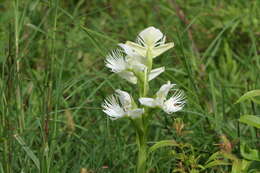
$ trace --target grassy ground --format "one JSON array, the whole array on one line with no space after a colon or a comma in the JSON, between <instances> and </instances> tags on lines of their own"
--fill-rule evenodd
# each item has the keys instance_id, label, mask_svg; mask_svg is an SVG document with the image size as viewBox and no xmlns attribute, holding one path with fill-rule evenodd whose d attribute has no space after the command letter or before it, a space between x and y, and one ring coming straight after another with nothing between
<instances>
[{"instance_id":1,"label":"grassy ground","mask_svg":"<svg viewBox=\"0 0 260 173\"><path fill-rule=\"evenodd\" d=\"M241 114L260 114L260 108L252 103L234 104L237 99L248 90L260 88L260 61L259 54L260 2L256 0L217 1L195 0L184 1L166 0L157 1L149 0L132 1L106 0L8 0L0 0L0 62L1 66L0 91L1 95L0 122L0 173L33 173L37 172L46 173L66 172L79 173L81 168L87 168L87 172L122 173L134 172L136 158L135 137L134 130L127 120L110 121L101 110L100 106L103 99L117 88L124 89L135 95L136 89L104 67L104 59L109 50L116 48L117 43L127 40L134 40L139 31L149 26L155 26L167 35L168 41L174 41L176 46L155 61L156 66L167 66L166 72L157 81L151 83L153 93L169 79L185 91L188 100L185 109L173 116L167 116L161 111L156 112L150 136L151 143L162 139L174 139L178 142L191 144L194 148L196 157L200 156L199 163L203 164L211 154L220 150L221 135L225 135L232 144L231 149L233 154L240 157L239 143L242 139L246 141L254 148L260 148L260 131L237 122ZM148 165L152 172L170 172L186 163L181 163L171 152L172 148L165 148L154 153ZM181 118L185 124L184 129L187 133L177 133L174 123L176 118ZM230 172L230 166L219 166L204 172Z\"/></svg>"}]
</instances>

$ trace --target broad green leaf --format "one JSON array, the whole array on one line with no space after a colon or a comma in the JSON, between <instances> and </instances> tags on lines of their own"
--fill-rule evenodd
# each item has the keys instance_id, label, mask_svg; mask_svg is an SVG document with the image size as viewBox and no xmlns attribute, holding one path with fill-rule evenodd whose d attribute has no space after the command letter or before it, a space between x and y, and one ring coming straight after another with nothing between
<instances>
[{"instance_id":1,"label":"broad green leaf","mask_svg":"<svg viewBox=\"0 0 260 173\"><path fill-rule=\"evenodd\" d=\"M245 158L249 160L251 160L260 161L260 151L257 151L259 150L249 148L245 143L241 143L240 148L241 155Z\"/></svg>"},{"instance_id":2,"label":"broad green leaf","mask_svg":"<svg viewBox=\"0 0 260 173\"><path fill-rule=\"evenodd\" d=\"M252 115L244 115L240 117L239 121L243 123L247 123L245 124L258 128L260 128L260 117L259 117Z\"/></svg>"},{"instance_id":3,"label":"broad green leaf","mask_svg":"<svg viewBox=\"0 0 260 173\"><path fill-rule=\"evenodd\" d=\"M250 91L246 93L237 100L236 103L242 102L249 99L257 103L260 102L252 97L260 96L260 90L253 90L251 91Z\"/></svg>"},{"instance_id":4,"label":"broad green leaf","mask_svg":"<svg viewBox=\"0 0 260 173\"><path fill-rule=\"evenodd\" d=\"M33 152L26 144L22 138L18 135L17 134L13 136L15 137L15 138L25 151L26 153L31 159L34 163L38 169L39 171L40 169L40 165L39 160Z\"/></svg>"},{"instance_id":5,"label":"broad green leaf","mask_svg":"<svg viewBox=\"0 0 260 173\"><path fill-rule=\"evenodd\" d=\"M158 149L158 148L170 146L177 146L181 145L179 144L174 140L162 140L164 141L160 141L156 143L152 146L150 147L149 152L152 152Z\"/></svg>"}]
</instances>

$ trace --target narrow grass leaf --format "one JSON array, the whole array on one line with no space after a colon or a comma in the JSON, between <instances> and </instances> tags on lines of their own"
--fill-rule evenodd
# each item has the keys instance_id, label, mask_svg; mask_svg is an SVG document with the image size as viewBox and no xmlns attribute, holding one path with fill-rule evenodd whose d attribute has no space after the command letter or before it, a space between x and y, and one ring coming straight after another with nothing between
<instances>
[{"instance_id":1,"label":"narrow grass leaf","mask_svg":"<svg viewBox=\"0 0 260 173\"><path fill-rule=\"evenodd\" d=\"M179 146L179 144L174 140L162 140L164 141L160 141L156 143L151 147L150 146L149 152L153 152L158 149L162 147L173 146Z\"/></svg>"},{"instance_id":2,"label":"narrow grass leaf","mask_svg":"<svg viewBox=\"0 0 260 173\"><path fill-rule=\"evenodd\" d=\"M244 115L240 117L239 121L248 125L258 128L260 128L260 117L259 117L252 115Z\"/></svg>"},{"instance_id":3,"label":"narrow grass leaf","mask_svg":"<svg viewBox=\"0 0 260 173\"><path fill-rule=\"evenodd\" d=\"M34 163L35 165L38 169L39 171L40 169L40 165L39 160L33 152L27 145L26 147L26 144L22 138L17 134L13 136L15 137L15 138L22 147L23 149L29 157Z\"/></svg>"},{"instance_id":4,"label":"narrow grass leaf","mask_svg":"<svg viewBox=\"0 0 260 173\"><path fill-rule=\"evenodd\" d=\"M260 96L260 90L254 90L250 91L246 93L242 96L236 101L236 104L244 101L249 99L253 101L257 101L257 102L259 101L255 99L252 97Z\"/></svg>"}]
</instances>

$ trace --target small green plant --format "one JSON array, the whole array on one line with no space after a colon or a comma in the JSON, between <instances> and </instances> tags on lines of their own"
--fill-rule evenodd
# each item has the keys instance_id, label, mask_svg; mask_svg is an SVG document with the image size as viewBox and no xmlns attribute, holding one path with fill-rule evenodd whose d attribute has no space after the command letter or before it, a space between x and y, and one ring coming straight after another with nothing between
<instances>
[{"instance_id":1,"label":"small green plant","mask_svg":"<svg viewBox=\"0 0 260 173\"><path fill-rule=\"evenodd\" d=\"M132 96L124 90L117 89L115 94L106 98L102 106L105 113L113 120L125 117L131 121L136 131L136 140L139 153L136 168L137 173L146 173L146 163L150 152L162 146L174 145L175 143L170 140L162 141L158 142L151 147L147 146L147 136L152 117L151 109L158 108L169 114L179 111L184 107L185 99L183 91L179 90L174 90L174 94L167 100L167 96L170 91L175 85L169 81L160 88L154 96L150 97L149 88L149 82L155 78L163 72L164 72L165 68L161 67L153 69L153 60L160 55L174 46L174 43L165 43L166 38L159 29L153 27L149 27L140 32L135 42L128 41L124 44L118 44L122 48L112 51L106 58L106 66L111 69L111 71L117 74L122 78L135 85L139 91L138 98L140 104L137 104Z\"/></svg>"}]
</instances>

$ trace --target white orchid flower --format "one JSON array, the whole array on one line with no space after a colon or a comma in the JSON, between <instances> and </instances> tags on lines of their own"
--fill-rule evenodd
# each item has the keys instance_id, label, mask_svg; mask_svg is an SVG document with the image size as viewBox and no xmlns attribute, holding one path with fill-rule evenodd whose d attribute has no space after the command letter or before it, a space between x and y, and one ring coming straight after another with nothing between
<instances>
[{"instance_id":1,"label":"white orchid flower","mask_svg":"<svg viewBox=\"0 0 260 173\"><path fill-rule=\"evenodd\" d=\"M115 95L110 96L104 100L104 103L102 104L103 112L107 114L110 118L110 119L115 120L119 118L125 117L129 117L134 118L141 116L144 112L144 109L139 108L135 108L134 104L131 97L127 92L117 89Z\"/></svg>"},{"instance_id":2,"label":"white orchid flower","mask_svg":"<svg viewBox=\"0 0 260 173\"><path fill-rule=\"evenodd\" d=\"M171 113L179 111L184 107L185 103L185 99L184 92L180 90L176 90L175 94L168 99L168 100L166 99L169 92L173 87L176 84L171 84L169 80L168 83L161 86L161 87L157 93L155 98L139 98L139 102L143 105L150 107L159 107L165 111L166 113L171 114Z\"/></svg>"},{"instance_id":3,"label":"white orchid flower","mask_svg":"<svg viewBox=\"0 0 260 173\"><path fill-rule=\"evenodd\" d=\"M110 68L112 72L116 73L121 77L124 79L125 79L131 83L136 84L137 82L137 78L131 69L130 65L126 58L121 50L118 49L113 51L107 56L105 61L106 67Z\"/></svg>"},{"instance_id":4,"label":"white orchid flower","mask_svg":"<svg viewBox=\"0 0 260 173\"><path fill-rule=\"evenodd\" d=\"M156 27L150 26L152 27L149 27L140 32L136 40L137 43L129 41L126 42L126 45L130 46L132 49L142 56L145 57L149 54L154 58L160 55L171 48L174 47L174 43L173 42L167 43L165 43L166 37L160 30L155 28Z\"/></svg>"},{"instance_id":5,"label":"white orchid flower","mask_svg":"<svg viewBox=\"0 0 260 173\"><path fill-rule=\"evenodd\" d=\"M130 47L125 44L119 44L119 45L124 51L126 55L126 57L120 48L113 51L107 56L105 61L106 67L110 68L112 72L117 73L121 78L125 79L131 83L136 84L137 82L137 78L135 74L135 72L145 71L146 67L144 58L135 52ZM148 74L148 79L149 81L153 79L165 71L165 67L162 67L154 69Z\"/></svg>"},{"instance_id":6,"label":"white orchid flower","mask_svg":"<svg viewBox=\"0 0 260 173\"><path fill-rule=\"evenodd\" d=\"M142 56L135 52L131 47L126 44L124 44L120 43L119 45L124 51L127 55L128 59L128 61L131 67L135 70L140 71L144 71L145 68L147 68L145 64L146 64L146 61L145 57ZM158 68L152 69L148 75L148 81L149 81L155 78L161 74L161 73L165 71L165 67L160 67Z\"/></svg>"}]
</instances>

